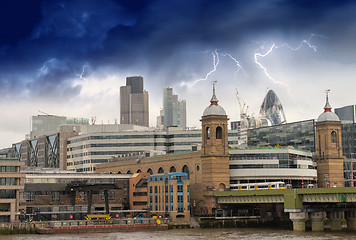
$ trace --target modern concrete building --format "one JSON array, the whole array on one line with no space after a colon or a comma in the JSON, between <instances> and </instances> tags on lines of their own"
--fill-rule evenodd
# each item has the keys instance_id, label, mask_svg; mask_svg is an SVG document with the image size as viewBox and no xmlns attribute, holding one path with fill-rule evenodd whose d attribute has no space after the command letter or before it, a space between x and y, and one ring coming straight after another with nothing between
<instances>
[{"instance_id":1,"label":"modern concrete building","mask_svg":"<svg viewBox=\"0 0 356 240\"><path fill-rule=\"evenodd\" d=\"M143 126L149 126L149 97L148 92L143 90L143 77L139 76L135 76L131 77L126 77L126 86L120 86L120 124L131 124Z\"/></svg>"},{"instance_id":2,"label":"modern concrete building","mask_svg":"<svg viewBox=\"0 0 356 240\"><path fill-rule=\"evenodd\" d=\"M189 179L188 174L180 172L173 172L171 173L159 174L155 174L148 177L149 207L151 214L154 214L170 218L170 222L177 224L190 224L190 190Z\"/></svg>"},{"instance_id":3,"label":"modern concrete building","mask_svg":"<svg viewBox=\"0 0 356 240\"><path fill-rule=\"evenodd\" d=\"M230 171L230 183L234 184L262 182L277 182L281 181L287 184L294 188L304 188L312 186L316 187L317 174L316 163L313 159L311 152L299 150L291 148L262 148L258 149L229 149L230 159L229 163Z\"/></svg>"},{"instance_id":4,"label":"modern concrete building","mask_svg":"<svg viewBox=\"0 0 356 240\"><path fill-rule=\"evenodd\" d=\"M15 157L24 162L26 166L37 167L50 168L48 167L55 168L66 169L67 165L67 139L71 137L76 136L79 134L82 125L62 125L59 132L43 135L38 136L35 138L27 139L12 145L12 157Z\"/></svg>"},{"instance_id":5,"label":"modern concrete building","mask_svg":"<svg viewBox=\"0 0 356 240\"><path fill-rule=\"evenodd\" d=\"M164 128L170 127L172 126L179 127L183 129L187 128L186 127L186 101L184 100L178 100L178 95L174 95L173 93L173 89L171 87L165 86L163 89L163 116L161 112L161 119L163 119L163 124Z\"/></svg>"},{"instance_id":6,"label":"modern concrete building","mask_svg":"<svg viewBox=\"0 0 356 240\"><path fill-rule=\"evenodd\" d=\"M60 132L60 126L63 125L67 124L84 125L88 125L89 123L89 119L85 118L77 118L61 116L49 115L40 115L36 116L32 116L31 118L30 139L34 139L39 137L43 135L49 135Z\"/></svg>"},{"instance_id":7,"label":"modern concrete building","mask_svg":"<svg viewBox=\"0 0 356 240\"><path fill-rule=\"evenodd\" d=\"M19 220L20 213L19 210L19 203L20 197L19 192L25 188L21 183L22 178L24 178L26 174L20 173L20 167L25 164L17 159L13 159L3 158L0 161L0 222L15 222Z\"/></svg>"},{"instance_id":8,"label":"modern concrete building","mask_svg":"<svg viewBox=\"0 0 356 240\"><path fill-rule=\"evenodd\" d=\"M144 152L148 152L150 156L167 153L176 153L189 152L199 150L202 143L202 131L198 129L192 130L183 130L179 128L172 127L164 129L156 129L139 126L120 124L122 125L90 125L86 127L81 127L81 134L77 136L68 139L67 143L68 145L67 160L67 169L74 170L78 172L94 172L96 164L109 162L111 158L119 155L126 154ZM229 132L230 140L228 144L233 147L237 145L237 130Z\"/></svg>"}]
</instances>

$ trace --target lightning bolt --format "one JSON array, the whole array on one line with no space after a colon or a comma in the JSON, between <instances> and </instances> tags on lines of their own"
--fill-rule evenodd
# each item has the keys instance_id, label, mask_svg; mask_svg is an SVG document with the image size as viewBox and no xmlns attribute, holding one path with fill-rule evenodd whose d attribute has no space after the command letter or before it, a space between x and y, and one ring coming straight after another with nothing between
<instances>
[{"instance_id":1,"label":"lightning bolt","mask_svg":"<svg viewBox=\"0 0 356 240\"><path fill-rule=\"evenodd\" d=\"M75 74L76 77L77 75L80 79L84 80L88 80L86 79L92 77L95 73L94 71L90 76L86 77L86 74L85 69L89 67L89 66L85 64L85 65L82 66L82 72L79 74Z\"/></svg>"},{"instance_id":2,"label":"lightning bolt","mask_svg":"<svg viewBox=\"0 0 356 240\"><path fill-rule=\"evenodd\" d=\"M277 46L274 42L272 45L265 53L261 53L261 51L265 49L265 47L266 43L264 42L260 47L255 50L254 56L254 60L257 65L261 68L267 77L269 79L275 83L278 84L282 85L286 87L288 91L289 94L290 92L290 87L285 83L277 80L272 77L268 71L266 67L259 62L259 58L263 58L269 55L275 49L286 47L293 51L295 51L299 50L305 45L310 48L315 52L317 52L317 46L311 43L312 38L314 37L318 37L327 38L326 36L314 34L313 33L308 37L310 38L302 40L298 46L297 47L293 47L286 43L281 44ZM261 43L255 42L259 44Z\"/></svg>"},{"instance_id":3,"label":"lightning bolt","mask_svg":"<svg viewBox=\"0 0 356 240\"><path fill-rule=\"evenodd\" d=\"M198 79L192 82L183 82L179 85L182 87L184 86L191 87L195 85L195 84L201 81L206 81L211 74L215 72L220 61L218 53L216 49L214 52L211 52L213 59L213 69L206 74L204 78ZM204 52L202 53L206 53L208 52Z\"/></svg>"},{"instance_id":4,"label":"lightning bolt","mask_svg":"<svg viewBox=\"0 0 356 240\"><path fill-rule=\"evenodd\" d=\"M273 43L271 47L268 49L266 53L263 54L257 51L262 50L265 48L264 45L260 46L256 51L254 55L254 59L256 64L263 70L268 79L269 79L274 82L274 83L283 85L287 87L289 92L289 87L286 83L279 81L275 80L269 73L267 70L267 68L261 64L258 60L259 57L265 57L270 54L273 50L273 49L278 48L274 43Z\"/></svg>"},{"instance_id":5,"label":"lightning bolt","mask_svg":"<svg viewBox=\"0 0 356 240\"><path fill-rule=\"evenodd\" d=\"M210 75L216 71L218 66L220 62L220 59L218 50L217 49L212 52L211 51L201 52L204 53L211 53L213 58L213 68L207 73L206 74L204 78L198 79L194 81L190 82L183 82L179 85L182 87L183 86L191 87L195 85L197 83L201 81L206 81L209 77ZM235 72L239 72L240 70L244 71L243 67L240 65L239 61L230 54L228 53L221 53L220 55L225 57L229 57L232 61L234 61L237 67L237 71Z\"/></svg>"},{"instance_id":6,"label":"lightning bolt","mask_svg":"<svg viewBox=\"0 0 356 240\"><path fill-rule=\"evenodd\" d=\"M46 74L48 71L48 67L47 65L57 59L53 58L51 59L50 59L44 62L43 66L41 67L39 71L41 75L42 74Z\"/></svg>"},{"instance_id":7,"label":"lightning bolt","mask_svg":"<svg viewBox=\"0 0 356 240\"><path fill-rule=\"evenodd\" d=\"M80 79L82 79L86 80L84 76L85 72L85 67L86 69L87 65L83 65L82 69L82 73L80 74L76 74L74 75L79 76Z\"/></svg>"}]
</instances>

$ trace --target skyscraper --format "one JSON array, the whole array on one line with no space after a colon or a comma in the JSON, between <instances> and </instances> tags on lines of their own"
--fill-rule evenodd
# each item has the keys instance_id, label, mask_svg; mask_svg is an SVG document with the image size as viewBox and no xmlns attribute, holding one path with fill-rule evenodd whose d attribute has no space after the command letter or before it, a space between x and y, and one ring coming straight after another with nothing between
<instances>
[{"instance_id":1,"label":"skyscraper","mask_svg":"<svg viewBox=\"0 0 356 240\"><path fill-rule=\"evenodd\" d=\"M276 125L284 123L286 123L286 120L282 105L280 101L277 96L273 90L269 90L265 97L263 102L260 108L260 115L266 118L270 121L272 125Z\"/></svg>"},{"instance_id":2,"label":"skyscraper","mask_svg":"<svg viewBox=\"0 0 356 240\"><path fill-rule=\"evenodd\" d=\"M173 90L171 87L165 86L163 89L163 126L166 128L171 126L175 126L180 127L184 129L186 128L186 101L184 100L178 100L178 95L173 95ZM161 112L161 118L159 119L162 119L162 114Z\"/></svg>"},{"instance_id":3,"label":"skyscraper","mask_svg":"<svg viewBox=\"0 0 356 240\"><path fill-rule=\"evenodd\" d=\"M148 92L143 89L143 77L141 76L126 77L126 86L120 86L120 124L131 124L144 126L148 126L149 123Z\"/></svg>"}]
</instances>

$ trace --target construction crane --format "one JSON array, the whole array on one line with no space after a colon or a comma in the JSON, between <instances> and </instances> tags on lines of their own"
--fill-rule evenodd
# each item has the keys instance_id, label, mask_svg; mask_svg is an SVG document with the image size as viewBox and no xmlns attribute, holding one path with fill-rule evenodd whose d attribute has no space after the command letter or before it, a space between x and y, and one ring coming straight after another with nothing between
<instances>
[{"instance_id":1,"label":"construction crane","mask_svg":"<svg viewBox=\"0 0 356 240\"><path fill-rule=\"evenodd\" d=\"M48 116L51 116L51 114L46 113L40 110L38 110L38 112L44 114Z\"/></svg>"},{"instance_id":2,"label":"construction crane","mask_svg":"<svg viewBox=\"0 0 356 240\"><path fill-rule=\"evenodd\" d=\"M236 90L236 98L237 98L240 109L240 121L242 121L242 120L247 118L248 117L247 113L248 107L244 101L242 105L238 92L237 88Z\"/></svg>"}]
</instances>

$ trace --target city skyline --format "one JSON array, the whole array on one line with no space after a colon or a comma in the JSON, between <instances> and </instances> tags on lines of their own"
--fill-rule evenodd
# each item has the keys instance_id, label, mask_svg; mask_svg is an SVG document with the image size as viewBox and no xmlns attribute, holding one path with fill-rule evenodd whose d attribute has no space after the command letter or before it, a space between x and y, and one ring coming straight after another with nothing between
<instances>
[{"instance_id":1,"label":"city skyline","mask_svg":"<svg viewBox=\"0 0 356 240\"><path fill-rule=\"evenodd\" d=\"M211 97L211 81L217 80L216 95L231 121L239 119L239 109L235 93L238 88L240 98L249 106L249 114L257 114L268 89L274 90L282 105L288 122L317 118L323 110L326 89L331 89L330 102L333 109L356 103L353 93L356 86L356 63L354 43L356 39L355 17L356 4L352 1L294 1L290 0L272 1L226 1L222 3L214 1L110 1L57 1L38 0L34 1L11 1L0 4L0 110L2 114L0 120L0 148L10 147L12 143L21 141L30 130L30 117L44 112L53 115L89 118L96 116L96 124L113 123L120 118L119 93L120 86L124 86L126 77L140 75L145 79L145 88L149 93L150 126L154 126L162 104L162 88L166 85L172 87L177 95L187 101L187 126L200 127L201 116Z\"/></svg>"}]
</instances>

